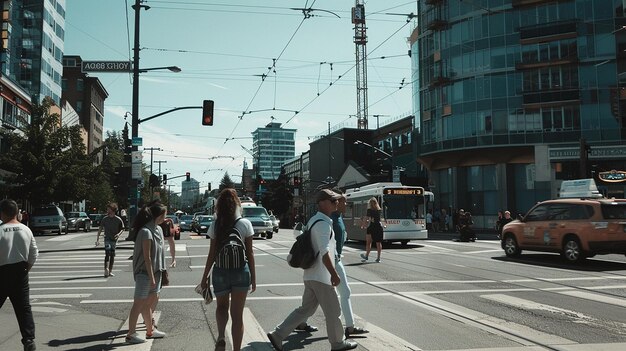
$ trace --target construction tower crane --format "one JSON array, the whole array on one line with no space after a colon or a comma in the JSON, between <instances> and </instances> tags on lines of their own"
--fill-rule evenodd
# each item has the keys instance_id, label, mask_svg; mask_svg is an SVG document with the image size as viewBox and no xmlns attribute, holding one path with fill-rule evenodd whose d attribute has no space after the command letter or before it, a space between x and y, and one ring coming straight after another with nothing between
<instances>
[{"instance_id":1,"label":"construction tower crane","mask_svg":"<svg viewBox=\"0 0 626 351\"><path fill-rule=\"evenodd\" d=\"M368 129L368 116L367 73L367 53L366 46L367 40L365 20L364 0L355 0L355 7L352 8L352 22L354 25L355 34L354 35L354 42L356 46L356 78L357 100L357 129Z\"/></svg>"}]
</instances>

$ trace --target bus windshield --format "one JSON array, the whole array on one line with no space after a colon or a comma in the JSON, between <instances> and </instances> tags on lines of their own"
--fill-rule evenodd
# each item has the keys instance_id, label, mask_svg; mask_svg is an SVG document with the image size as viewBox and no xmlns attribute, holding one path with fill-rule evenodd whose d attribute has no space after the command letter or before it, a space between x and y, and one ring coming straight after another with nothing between
<instances>
[{"instance_id":1,"label":"bus windshield","mask_svg":"<svg viewBox=\"0 0 626 351\"><path fill-rule=\"evenodd\" d=\"M421 195L383 195L383 216L387 219L397 219L412 218L410 219L424 218L425 208L424 197Z\"/></svg>"}]
</instances>

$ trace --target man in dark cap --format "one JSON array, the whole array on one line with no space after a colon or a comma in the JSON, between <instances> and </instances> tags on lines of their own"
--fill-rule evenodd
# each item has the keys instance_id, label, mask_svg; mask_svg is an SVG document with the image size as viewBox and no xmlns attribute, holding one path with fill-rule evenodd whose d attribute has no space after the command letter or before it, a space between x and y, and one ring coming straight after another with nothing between
<instances>
[{"instance_id":1,"label":"man in dark cap","mask_svg":"<svg viewBox=\"0 0 626 351\"><path fill-rule=\"evenodd\" d=\"M316 202L318 206L318 212L308 221L307 226L311 232L311 238L314 250L319 253L314 264L309 268L304 270L303 278L305 288L302 298L301 306L292 311L286 319L271 332L267 334L272 345L277 351L282 351L282 341L299 325L307 320L317 309L321 305L326 319L327 335L333 351L350 350L357 347L357 343L345 340L343 327L340 319L341 311L340 303L335 287L339 285L340 279L335 268L336 244L333 231L331 214L337 210L338 200L343 196L328 189L322 189L316 195Z\"/></svg>"}]
</instances>

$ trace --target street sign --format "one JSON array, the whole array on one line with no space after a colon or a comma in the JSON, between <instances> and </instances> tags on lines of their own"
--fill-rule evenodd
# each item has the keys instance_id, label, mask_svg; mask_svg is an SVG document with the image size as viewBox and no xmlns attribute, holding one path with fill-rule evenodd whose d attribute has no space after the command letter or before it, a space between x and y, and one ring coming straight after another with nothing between
<instances>
[{"instance_id":1,"label":"street sign","mask_svg":"<svg viewBox=\"0 0 626 351\"><path fill-rule=\"evenodd\" d=\"M140 137L133 137L132 140L132 146L142 146L142 138Z\"/></svg>"},{"instance_id":2,"label":"street sign","mask_svg":"<svg viewBox=\"0 0 626 351\"><path fill-rule=\"evenodd\" d=\"M396 168L397 169L393 169L393 182L400 182L400 169Z\"/></svg>"},{"instance_id":3,"label":"street sign","mask_svg":"<svg viewBox=\"0 0 626 351\"><path fill-rule=\"evenodd\" d=\"M142 161L142 151L132 151L131 156L131 162L134 163L141 163Z\"/></svg>"},{"instance_id":4,"label":"street sign","mask_svg":"<svg viewBox=\"0 0 626 351\"><path fill-rule=\"evenodd\" d=\"M131 72L131 63L128 61L82 61L81 66L81 71L84 72Z\"/></svg>"},{"instance_id":5,"label":"street sign","mask_svg":"<svg viewBox=\"0 0 626 351\"><path fill-rule=\"evenodd\" d=\"M131 172L131 178L134 179L142 179L142 163L132 163Z\"/></svg>"}]
</instances>

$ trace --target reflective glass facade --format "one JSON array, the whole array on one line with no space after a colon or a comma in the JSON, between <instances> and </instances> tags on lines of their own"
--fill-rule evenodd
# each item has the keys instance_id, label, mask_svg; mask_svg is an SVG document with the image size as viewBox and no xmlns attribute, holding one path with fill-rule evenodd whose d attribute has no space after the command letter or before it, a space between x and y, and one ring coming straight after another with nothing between
<instances>
[{"instance_id":1,"label":"reflective glass facade","mask_svg":"<svg viewBox=\"0 0 626 351\"><path fill-rule=\"evenodd\" d=\"M280 174L283 163L295 157L295 129L287 129L281 128L281 123L270 123L264 128L259 128L252 133L253 139L253 146L254 162L260 176L264 179L269 180L276 180Z\"/></svg>"},{"instance_id":2,"label":"reflective glass facade","mask_svg":"<svg viewBox=\"0 0 626 351\"><path fill-rule=\"evenodd\" d=\"M626 123L622 120L626 114L626 33L624 15L624 0L471 0L418 0L419 23L416 38L412 43L413 68L417 75L413 80L418 89L415 95L422 135L421 153L424 163L428 165L443 202L442 207L474 207L479 214L490 215L499 209L510 207L523 211L539 197L549 197L558 175L554 168L557 159L546 158L553 171L539 177L524 168L537 162L542 155L535 146L547 145L545 152L556 146L576 146L581 138L594 145L621 144L626 136ZM511 193L518 188L538 195L527 198L522 194L496 195L504 191ZM510 157L503 157L502 152L510 153ZM517 169L512 164L524 166ZM517 170L516 176L508 174Z\"/></svg>"}]
</instances>

